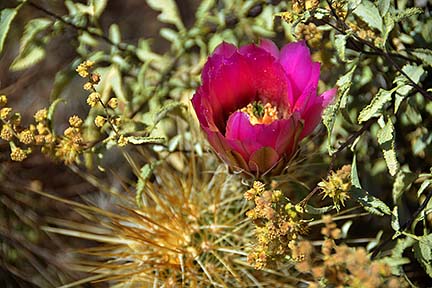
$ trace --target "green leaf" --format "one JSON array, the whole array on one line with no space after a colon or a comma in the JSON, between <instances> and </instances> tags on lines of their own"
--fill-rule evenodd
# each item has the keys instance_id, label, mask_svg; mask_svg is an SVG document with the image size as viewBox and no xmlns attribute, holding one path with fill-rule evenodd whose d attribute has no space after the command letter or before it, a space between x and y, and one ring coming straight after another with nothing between
<instances>
[{"instance_id":1,"label":"green leaf","mask_svg":"<svg viewBox=\"0 0 432 288\"><path fill-rule=\"evenodd\" d=\"M20 51L21 53L26 50L28 49L32 42L34 42L40 32L41 32L52 26L52 21L48 19L44 18L37 18L29 21L25 26L23 35L20 40Z\"/></svg>"},{"instance_id":2,"label":"green leaf","mask_svg":"<svg viewBox=\"0 0 432 288\"><path fill-rule=\"evenodd\" d=\"M365 122L374 117L381 115L382 110L385 104L389 102L395 89L390 90L390 91L382 89L381 88L372 100L370 104L368 105L359 113L358 120L359 123Z\"/></svg>"},{"instance_id":3,"label":"green leaf","mask_svg":"<svg viewBox=\"0 0 432 288\"><path fill-rule=\"evenodd\" d=\"M396 178L393 184L392 194L393 198L393 202L396 204L405 191L407 191L411 186L413 182L417 177L416 174L411 172L412 171L399 170L398 174L397 172Z\"/></svg>"},{"instance_id":4,"label":"green leaf","mask_svg":"<svg viewBox=\"0 0 432 288\"><path fill-rule=\"evenodd\" d=\"M44 59L46 53L44 49L38 46L34 46L32 45L22 53L20 53L18 57L15 59L11 65L10 70L13 71L19 71L27 68L39 62Z\"/></svg>"},{"instance_id":5,"label":"green leaf","mask_svg":"<svg viewBox=\"0 0 432 288\"><path fill-rule=\"evenodd\" d=\"M176 26L178 30L183 31L186 29L185 28L180 16L176 2L173 0L146 0L147 4L153 9L161 12L158 18L161 22L175 25Z\"/></svg>"},{"instance_id":6,"label":"green leaf","mask_svg":"<svg viewBox=\"0 0 432 288\"><path fill-rule=\"evenodd\" d=\"M383 22L378 9L371 1L367 0L363 0L356 8L353 12L355 14L359 17L365 22L369 25L369 27L377 29L382 32L383 32Z\"/></svg>"},{"instance_id":7,"label":"green leaf","mask_svg":"<svg viewBox=\"0 0 432 288\"><path fill-rule=\"evenodd\" d=\"M383 17L388 13L390 5L391 0L379 0L378 3L378 8L381 16Z\"/></svg>"},{"instance_id":8,"label":"green leaf","mask_svg":"<svg viewBox=\"0 0 432 288\"><path fill-rule=\"evenodd\" d=\"M48 109L47 114L48 126L52 132L53 130L52 123L54 115L54 114L59 103L63 102L63 103L67 102L65 100L61 98L58 98L51 102L51 103Z\"/></svg>"},{"instance_id":9,"label":"green leaf","mask_svg":"<svg viewBox=\"0 0 432 288\"><path fill-rule=\"evenodd\" d=\"M351 176L351 180L352 186L350 192L351 197L359 202L360 206L361 204L365 210L372 214L383 216L384 214L391 215L391 211L389 207L383 202L379 199L371 195L365 190L361 186L358 176L356 164L356 157L354 154L352 165Z\"/></svg>"},{"instance_id":10,"label":"green leaf","mask_svg":"<svg viewBox=\"0 0 432 288\"><path fill-rule=\"evenodd\" d=\"M199 20L203 19L203 17L207 17L211 8L215 5L215 0L202 0L196 11L196 19L200 19Z\"/></svg>"},{"instance_id":11,"label":"green leaf","mask_svg":"<svg viewBox=\"0 0 432 288\"><path fill-rule=\"evenodd\" d=\"M414 239L407 237L408 238L398 239L397 238L397 242L395 246L392 250L392 253L390 257L387 257L383 259L384 262L388 264L391 268L392 270L392 274L397 275L405 274L404 273L402 269L402 265L410 263L410 262L409 258L403 257L403 254L406 249L412 246L413 246L416 241Z\"/></svg>"},{"instance_id":12,"label":"green leaf","mask_svg":"<svg viewBox=\"0 0 432 288\"><path fill-rule=\"evenodd\" d=\"M419 241L414 244L414 254L416 258L421 264L426 272L431 278L432 276L432 234L428 234L420 237Z\"/></svg>"},{"instance_id":13,"label":"green leaf","mask_svg":"<svg viewBox=\"0 0 432 288\"><path fill-rule=\"evenodd\" d=\"M335 46L337 53L338 51L338 57L342 60L340 61L346 62L346 57L345 52L346 46L346 42L348 35L344 34L339 34L335 36Z\"/></svg>"},{"instance_id":14,"label":"green leaf","mask_svg":"<svg viewBox=\"0 0 432 288\"><path fill-rule=\"evenodd\" d=\"M18 7L14 8L4 9L0 11L0 53L2 52L5 40L9 31L10 26L18 11L21 6L20 4Z\"/></svg>"},{"instance_id":15,"label":"green leaf","mask_svg":"<svg viewBox=\"0 0 432 288\"><path fill-rule=\"evenodd\" d=\"M393 124L390 118L387 122L377 133L377 139L382 149L384 156L390 175L395 176L399 169L399 162L397 161L395 149L395 136Z\"/></svg>"},{"instance_id":16,"label":"green leaf","mask_svg":"<svg viewBox=\"0 0 432 288\"><path fill-rule=\"evenodd\" d=\"M414 50L410 52L416 57L421 60L427 65L432 66L432 50L428 49L425 49L419 48Z\"/></svg>"},{"instance_id":17,"label":"green leaf","mask_svg":"<svg viewBox=\"0 0 432 288\"><path fill-rule=\"evenodd\" d=\"M44 18L37 18L31 20L26 24L23 35L20 40L20 47L18 56L14 60L10 68L13 71L19 71L27 68L35 64L44 59L46 53L44 48L37 41L41 41L38 37L39 33L51 27L52 21L48 19ZM50 36L47 36L45 41Z\"/></svg>"},{"instance_id":18,"label":"green leaf","mask_svg":"<svg viewBox=\"0 0 432 288\"><path fill-rule=\"evenodd\" d=\"M101 14L102 14L106 7L107 3L108 0L91 0L91 5L93 12L92 14L98 18L99 18Z\"/></svg>"},{"instance_id":19,"label":"green leaf","mask_svg":"<svg viewBox=\"0 0 432 288\"><path fill-rule=\"evenodd\" d=\"M109 38L114 42L112 43L119 44L121 41L121 33L118 25L116 24L111 24L109 28Z\"/></svg>"},{"instance_id":20,"label":"green leaf","mask_svg":"<svg viewBox=\"0 0 432 288\"><path fill-rule=\"evenodd\" d=\"M128 142L135 145L150 144L161 144L165 142L167 140L163 137L154 137L136 136L130 136L128 137L127 138Z\"/></svg>"},{"instance_id":21,"label":"green leaf","mask_svg":"<svg viewBox=\"0 0 432 288\"><path fill-rule=\"evenodd\" d=\"M423 11L421 8L415 7L410 7L412 8L407 8L397 12L393 17L394 22L398 22L408 17L423 13Z\"/></svg>"},{"instance_id":22,"label":"green leaf","mask_svg":"<svg viewBox=\"0 0 432 288\"><path fill-rule=\"evenodd\" d=\"M138 206L138 207L142 207L143 202L142 200L142 196L144 192L145 187L148 180L150 178L157 166L161 164L161 161L156 161L154 162L145 164L140 170L140 175L139 175L136 187L136 202Z\"/></svg>"},{"instance_id":23,"label":"green leaf","mask_svg":"<svg viewBox=\"0 0 432 288\"><path fill-rule=\"evenodd\" d=\"M336 117L338 113L342 103L347 96L349 91L352 84L352 79L354 72L358 65L353 65L353 67L344 75L339 78L336 84L338 88L338 93L335 100L332 104L328 105L324 111L322 116L323 122L327 129L328 139L327 147L330 154L332 150L331 147L331 136Z\"/></svg>"},{"instance_id":24,"label":"green leaf","mask_svg":"<svg viewBox=\"0 0 432 288\"><path fill-rule=\"evenodd\" d=\"M395 100L395 113L397 112L402 102L414 88L405 76L399 75L394 79L393 83L397 85ZM407 64L402 67L402 71L406 74L416 83L418 83L425 72L422 66L420 66Z\"/></svg>"}]
</instances>

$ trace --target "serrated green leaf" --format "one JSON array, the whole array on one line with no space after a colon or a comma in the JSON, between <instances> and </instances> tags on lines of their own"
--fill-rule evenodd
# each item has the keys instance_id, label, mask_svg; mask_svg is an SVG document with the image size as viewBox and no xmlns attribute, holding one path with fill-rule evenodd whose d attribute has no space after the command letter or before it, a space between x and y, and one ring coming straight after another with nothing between
<instances>
[{"instance_id":1,"label":"serrated green leaf","mask_svg":"<svg viewBox=\"0 0 432 288\"><path fill-rule=\"evenodd\" d=\"M179 31L184 31L185 29L184 25L181 19L176 2L173 0L146 0L147 4L153 9L161 12L158 18L161 22L175 25Z\"/></svg>"},{"instance_id":2,"label":"serrated green leaf","mask_svg":"<svg viewBox=\"0 0 432 288\"><path fill-rule=\"evenodd\" d=\"M365 190L361 186L358 176L357 168L356 163L356 156L354 155L352 164L351 175L351 180L352 186L350 192L350 196L361 204L365 210L372 214L383 216L384 214L391 215L391 211L389 207L383 202L379 199L371 195Z\"/></svg>"},{"instance_id":3,"label":"serrated green leaf","mask_svg":"<svg viewBox=\"0 0 432 288\"><path fill-rule=\"evenodd\" d=\"M31 46L22 53L20 53L16 59L15 59L11 65L10 70L13 71L19 71L27 68L39 62L44 59L46 53L44 49L38 46Z\"/></svg>"},{"instance_id":4,"label":"serrated green leaf","mask_svg":"<svg viewBox=\"0 0 432 288\"><path fill-rule=\"evenodd\" d=\"M305 212L312 215L321 215L325 214L334 209L334 205L322 207L314 207L308 204L305 207Z\"/></svg>"},{"instance_id":5,"label":"serrated green leaf","mask_svg":"<svg viewBox=\"0 0 432 288\"><path fill-rule=\"evenodd\" d=\"M402 102L414 88L413 87L405 76L399 75L394 79L393 83L397 85L396 87L395 106L395 113L397 112ZM424 74L425 72L422 66L408 64L402 67L402 71L408 75L416 83L418 83Z\"/></svg>"},{"instance_id":6,"label":"serrated green leaf","mask_svg":"<svg viewBox=\"0 0 432 288\"><path fill-rule=\"evenodd\" d=\"M390 5L391 0L379 0L378 3L378 8L381 16L383 17L388 13Z\"/></svg>"},{"instance_id":7,"label":"serrated green leaf","mask_svg":"<svg viewBox=\"0 0 432 288\"><path fill-rule=\"evenodd\" d=\"M145 164L140 170L140 175L138 176L138 180L136 186L136 202L138 206L138 207L142 207L143 202L142 197L147 182L153 173L153 172L157 167L159 165L163 162L160 161L156 161L154 162Z\"/></svg>"},{"instance_id":8,"label":"serrated green leaf","mask_svg":"<svg viewBox=\"0 0 432 288\"><path fill-rule=\"evenodd\" d=\"M336 50L338 53L338 57L344 62L346 61L345 52L346 46L346 42L348 35L344 34L339 34L335 36L335 46Z\"/></svg>"},{"instance_id":9,"label":"serrated green leaf","mask_svg":"<svg viewBox=\"0 0 432 288\"><path fill-rule=\"evenodd\" d=\"M353 67L345 74L339 78L336 84L338 88L338 92L335 100L332 104L328 105L324 111L322 116L323 122L326 127L328 136L328 140L327 147L330 154L332 150L331 147L331 135L336 117L339 111L342 102L347 96L352 83L352 79L354 72L358 65L353 65Z\"/></svg>"},{"instance_id":10,"label":"serrated green leaf","mask_svg":"<svg viewBox=\"0 0 432 288\"><path fill-rule=\"evenodd\" d=\"M410 259L403 256L405 250L410 247L413 246L416 241L414 239L407 237L407 238L400 239L402 238L397 239L397 242L395 246L392 250L392 252L391 257L385 257L382 261L386 263L391 267L392 271L392 274L396 275L400 275L403 274L402 265L410 263Z\"/></svg>"},{"instance_id":11,"label":"serrated green leaf","mask_svg":"<svg viewBox=\"0 0 432 288\"><path fill-rule=\"evenodd\" d=\"M14 8L10 8L1 10L0 13L0 53L2 52L4 44L5 41L10 28L10 25L17 14L18 11L21 6L20 4L18 7Z\"/></svg>"},{"instance_id":12,"label":"serrated green leaf","mask_svg":"<svg viewBox=\"0 0 432 288\"><path fill-rule=\"evenodd\" d=\"M393 237L396 237L400 235L400 226L399 219L398 208L399 207L395 206L392 212L391 226L394 231L396 232Z\"/></svg>"},{"instance_id":13,"label":"serrated green leaf","mask_svg":"<svg viewBox=\"0 0 432 288\"><path fill-rule=\"evenodd\" d=\"M383 22L378 9L374 4L374 3L368 0L363 0L356 8L353 12L353 13L359 17L365 22L372 28L377 29L382 32L383 32Z\"/></svg>"},{"instance_id":14,"label":"serrated green leaf","mask_svg":"<svg viewBox=\"0 0 432 288\"><path fill-rule=\"evenodd\" d=\"M432 50L428 49L425 49L419 48L414 50L410 52L419 59L423 61L426 65L432 66Z\"/></svg>"},{"instance_id":15,"label":"serrated green leaf","mask_svg":"<svg viewBox=\"0 0 432 288\"><path fill-rule=\"evenodd\" d=\"M398 22L408 17L409 17L423 13L423 11L421 8L415 7L410 7L412 8L407 8L397 12L394 16L393 14L393 20L396 22Z\"/></svg>"},{"instance_id":16,"label":"serrated green leaf","mask_svg":"<svg viewBox=\"0 0 432 288\"><path fill-rule=\"evenodd\" d=\"M420 262L424 269L427 274L431 277L432 277L432 234L428 234L420 237L418 242L414 244L414 254L417 260Z\"/></svg>"},{"instance_id":17,"label":"serrated green leaf","mask_svg":"<svg viewBox=\"0 0 432 288\"><path fill-rule=\"evenodd\" d=\"M29 21L25 26L23 35L20 40L20 51L21 53L29 48L29 45L34 41L38 34L48 28L52 26L52 21L48 19L44 18L37 18Z\"/></svg>"},{"instance_id":18,"label":"serrated green leaf","mask_svg":"<svg viewBox=\"0 0 432 288\"><path fill-rule=\"evenodd\" d=\"M154 137L136 136L130 136L128 137L127 138L128 142L135 145L150 144L161 144L165 142L167 140L163 137Z\"/></svg>"},{"instance_id":19,"label":"serrated green leaf","mask_svg":"<svg viewBox=\"0 0 432 288\"><path fill-rule=\"evenodd\" d=\"M382 149L384 156L390 175L395 176L399 169L399 162L397 161L395 149L395 137L393 124L391 120L392 119L388 119L387 123L377 131L377 139Z\"/></svg>"},{"instance_id":20,"label":"serrated green leaf","mask_svg":"<svg viewBox=\"0 0 432 288\"><path fill-rule=\"evenodd\" d=\"M395 89L390 90L390 91L382 89L380 89L376 95L373 98L370 104L368 105L360 111L358 118L358 122L360 123L365 122L372 118L380 115L385 104L389 102Z\"/></svg>"},{"instance_id":21,"label":"serrated green leaf","mask_svg":"<svg viewBox=\"0 0 432 288\"><path fill-rule=\"evenodd\" d=\"M407 191L411 186L413 182L417 177L416 174L411 172L412 171L399 170L399 172L397 173L395 181L394 181L392 190L393 202L396 204L405 191Z\"/></svg>"}]
</instances>

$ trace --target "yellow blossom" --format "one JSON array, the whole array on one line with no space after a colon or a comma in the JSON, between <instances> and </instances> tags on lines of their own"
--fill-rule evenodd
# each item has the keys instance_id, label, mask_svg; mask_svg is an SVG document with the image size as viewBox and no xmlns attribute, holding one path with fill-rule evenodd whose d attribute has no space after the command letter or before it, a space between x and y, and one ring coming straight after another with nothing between
<instances>
[{"instance_id":1,"label":"yellow blossom","mask_svg":"<svg viewBox=\"0 0 432 288\"><path fill-rule=\"evenodd\" d=\"M74 115L69 118L69 124L73 127L78 128L82 126L83 122L83 120L79 117L76 115Z\"/></svg>"},{"instance_id":2,"label":"yellow blossom","mask_svg":"<svg viewBox=\"0 0 432 288\"><path fill-rule=\"evenodd\" d=\"M89 91L93 89L93 84L91 82L87 82L83 85L83 89Z\"/></svg>"},{"instance_id":3,"label":"yellow blossom","mask_svg":"<svg viewBox=\"0 0 432 288\"><path fill-rule=\"evenodd\" d=\"M24 144L28 145L34 142L34 136L32 132L28 129L24 130L19 134L19 140Z\"/></svg>"},{"instance_id":4,"label":"yellow blossom","mask_svg":"<svg viewBox=\"0 0 432 288\"><path fill-rule=\"evenodd\" d=\"M100 128L103 127L104 123L105 125L106 119L106 118L102 116L98 115L98 117L97 115L94 121L95 125Z\"/></svg>"},{"instance_id":5,"label":"yellow blossom","mask_svg":"<svg viewBox=\"0 0 432 288\"><path fill-rule=\"evenodd\" d=\"M77 67L76 70L80 76L84 78L88 76L89 74L88 70L91 69L94 64L94 62L89 60L86 60Z\"/></svg>"},{"instance_id":6,"label":"yellow blossom","mask_svg":"<svg viewBox=\"0 0 432 288\"><path fill-rule=\"evenodd\" d=\"M6 141L8 141L12 140L13 136L13 131L10 125L8 124L4 124L6 125L3 125L0 135L0 138Z\"/></svg>"},{"instance_id":7,"label":"yellow blossom","mask_svg":"<svg viewBox=\"0 0 432 288\"><path fill-rule=\"evenodd\" d=\"M116 98L112 98L108 101L107 105L109 105L107 106L113 109L117 108L118 104L118 99Z\"/></svg>"},{"instance_id":8,"label":"yellow blossom","mask_svg":"<svg viewBox=\"0 0 432 288\"><path fill-rule=\"evenodd\" d=\"M20 162L26 159L27 157L27 153L25 151L18 147L14 147L16 148L13 148L10 155L11 159L11 160L15 161Z\"/></svg>"},{"instance_id":9,"label":"yellow blossom","mask_svg":"<svg viewBox=\"0 0 432 288\"><path fill-rule=\"evenodd\" d=\"M6 120L10 115L12 110L13 109L9 107L5 107L0 110L0 119L2 120Z\"/></svg>"},{"instance_id":10,"label":"yellow blossom","mask_svg":"<svg viewBox=\"0 0 432 288\"><path fill-rule=\"evenodd\" d=\"M1 95L0 98L0 106L5 106L7 103L7 96L5 95Z\"/></svg>"},{"instance_id":11,"label":"yellow blossom","mask_svg":"<svg viewBox=\"0 0 432 288\"><path fill-rule=\"evenodd\" d=\"M122 135L121 134L117 142L120 147L123 147L127 145L128 143L128 142L127 138Z\"/></svg>"},{"instance_id":12,"label":"yellow blossom","mask_svg":"<svg viewBox=\"0 0 432 288\"><path fill-rule=\"evenodd\" d=\"M47 119L48 112L46 108L38 110L35 114L34 117L34 118L36 122L41 122L45 120L46 119Z\"/></svg>"},{"instance_id":13,"label":"yellow blossom","mask_svg":"<svg viewBox=\"0 0 432 288\"><path fill-rule=\"evenodd\" d=\"M97 104L99 100L101 95L97 92L94 92L90 94L87 99L87 104L92 107L93 107Z\"/></svg>"}]
</instances>

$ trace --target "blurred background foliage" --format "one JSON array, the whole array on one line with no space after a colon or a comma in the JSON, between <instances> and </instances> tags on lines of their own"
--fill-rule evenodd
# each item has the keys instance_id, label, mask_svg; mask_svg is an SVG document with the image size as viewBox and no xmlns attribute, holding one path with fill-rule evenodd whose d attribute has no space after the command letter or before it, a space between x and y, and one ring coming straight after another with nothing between
<instances>
[{"instance_id":1,"label":"blurred background foliage","mask_svg":"<svg viewBox=\"0 0 432 288\"><path fill-rule=\"evenodd\" d=\"M2 139L0 143L1 172L0 199L0 282L3 287L58 287L119 285L169 287L243 286L306 287L432 287L432 237L430 233L432 202L432 122L432 7L429 1L388 0L302 1L247 0L130 0L124 1L90 0L86 1L29 0L0 2L0 92ZM274 249L254 239L261 232L244 215L253 205L241 198L248 187L241 185L240 176L229 174L213 155L200 132L189 101L200 82L201 69L214 48L223 41L241 45L258 42L262 38L272 39L281 47L288 42L305 39L311 49L314 60L321 62L321 91L338 85L338 97L323 115L323 125L314 136L301 142L301 153L287 174L273 179L271 189L281 189L291 202L304 204L304 220L311 221L308 234L299 236L303 241L263 270L256 262L254 249ZM169 219L179 219L176 235L188 244L180 244L162 233L145 234L152 221L150 215L166 229L176 230ZM334 192L337 180L349 184L347 200L341 204ZM148 244L153 238L186 258L183 265L171 262L173 256L155 243ZM392 271L375 274L367 269L379 258ZM211 232L182 235L196 226L217 225L221 227ZM151 260L135 253L133 247L152 255ZM99 242L118 245L92 250ZM202 243L218 245L220 256ZM329 239L333 241L332 252L325 250ZM320 217L325 213L331 214L334 220ZM365 259L360 265L348 260ZM125 267L130 263L137 265L133 270ZM340 256L348 263L336 262ZM344 245L358 248L347 251ZM147 270L138 272L142 264Z\"/></svg>"}]
</instances>

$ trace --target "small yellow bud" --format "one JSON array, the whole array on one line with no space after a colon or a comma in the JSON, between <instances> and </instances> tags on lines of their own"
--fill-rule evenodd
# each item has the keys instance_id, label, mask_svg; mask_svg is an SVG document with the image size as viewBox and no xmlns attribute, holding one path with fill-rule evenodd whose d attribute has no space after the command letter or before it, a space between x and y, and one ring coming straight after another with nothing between
<instances>
[{"instance_id":1,"label":"small yellow bud","mask_svg":"<svg viewBox=\"0 0 432 288\"><path fill-rule=\"evenodd\" d=\"M10 155L11 159L11 160L15 161L20 162L26 159L27 157L27 153L25 151L18 147L14 148L13 148Z\"/></svg>"},{"instance_id":2,"label":"small yellow bud","mask_svg":"<svg viewBox=\"0 0 432 288\"><path fill-rule=\"evenodd\" d=\"M101 95L97 92L94 92L90 94L87 99L87 104L92 107L94 107L99 101Z\"/></svg>"},{"instance_id":3,"label":"small yellow bud","mask_svg":"<svg viewBox=\"0 0 432 288\"><path fill-rule=\"evenodd\" d=\"M97 115L94 121L95 125L100 128L103 127L104 123L105 125L106 119L106 118L102 116L98 115L98 117Z\"/></svg>"},{"instance_id":4,"label":"small yellow bud","mask_svg":"<svg viewBox=\"0 0 432 288\"><path fill-rule=\"evenodd\" d=\"M13 131L10 125L6 124L4 125L3 126L0 134L0 138L6 141L8 141L12 140L13 136Z\"/></svg>"},{"instance_id":5,"label":"small yellow bud","mask_svg":"<svg viewBox=\"0 0 432 288\"><path fill-rule=\"evenodd\" d=\"M79 117L76 115L74 115L69 118L69 124L73 127L78 128L82 126L83 122L83 120Z\"/></svg>"},{"instance_id":6,"label":"small yellow bud","mask_svg":"<svg viewBox=\"0 0 432 288\"><path fill-rule=\"evenodd\" d=\"M76 133L77 128L72 127L68 127L64 132L64 134L65 136L70 138L73 137Z\"/></svg>"},{"instance_id":7,"label":"small yellow bud","mask_svg":"<svg viewBox=\"0 0 432 288\"><path fill-rule=\"evenodd\" d=\"M19 138L20 142L27 145L32 144L34 140L34 136L32 132L28 129L25 129L27 130L23 130L19 135Z\"/></svg>"},{"instance_id":8,"label":"small yellow bud","mask_svg":"<svg viewBox=\"0 0 432 288\"><path fill-rule=\"evenodd\" d=\"M88 68L92 68L94 66L95 62L90 60L87 60L83 62L86 67Z\"/></svg>"},{"instance_id":9,"label":"small yellow bud","mask_svg":"<svg viewBox=\"0 0 432 288\"><path fill-rule=\"evenodd\" d=\"M43 145L45 142L45 136L43 135L35 135L34 138L36 145Z\"/></svg>"},{"instance_id":10,"label":"small yellow bud","mask_svg":"<svg viewBox=\"0 0 432 288\"><path fill-rule=\"evenodd\" d=\"M49 135L45 135L44 139L46 143L50 144L55 142L55 137L51 134L47 134Z\"/></svg>"},{"instance_id":11,"label":"small yellow bud","mask_svg":"<svg viewBox=\"0 0 432 288\"><path fill-rule=\"evenodd\" d=\"M122 135L120 135L120 136L117 143L118 143L119 146L122 147L126 146L128 143L128 142L127 138Z\"/></svg>"},{"instance_id":12,"label":"small yellow bud","mask_svg":"<svg viewBox=\"0 0 432 288\"><path fill-rule=\"evenodd\" d=\"M10 115L12 111L12 108L8 107L5 107L0 110L0 119L2 120L6 120Z\"/></svg>"},{"instance_id":13,"label":"small yellow bud","mask_svg":"<svg viewBox=\"0 0 432 288\"><path fill-rule=\"evenodd\" d=\"M46 118L47 120L48 112L46 108L39 110L35 113L34 118L36 122L41 122L45 120Z\"/></svg>"},{"instance_id":14,"label":"small yellow bud","mask_svg":"<svg viewBox=\"0 0 432 288\"><path fill-rule=\"evenodd\" d=\"M83 89L88 91L92 90L93 86L94 85L90 82L86 82L83 86Z\"/></svg>"},{"instance_id":15,"label":"small yellow bud","mask_svg":"<svg viewBox=\"0 0 432 288\"><path fill-rule=\"evenodd\" d=\"M96 73L92 73L90 77L91 82L94 84L98 84L100 81L100 74Z\"/></svg>"},{"instance_id":16,"label":"small yellow bud","mask_svg":"<svg viewBox=\"0 0 432 288\"><path fill-rule=\"evenodd\" d=\"M111 108L113 109L117 108L118 104L118 99L116 98L112 98L108 101L107 105Z\"/></svg>"},{"instance_id":17,"label":"small yellow bud","mask_svg":"<svg viewBox=\"0 0 432 288\"><path fill-rule=\"evenodd\" d=\"M0 106L5 106L7 103L7 96L5 95L1 95L0 98Z\"/></svg>"}]
</instances>

